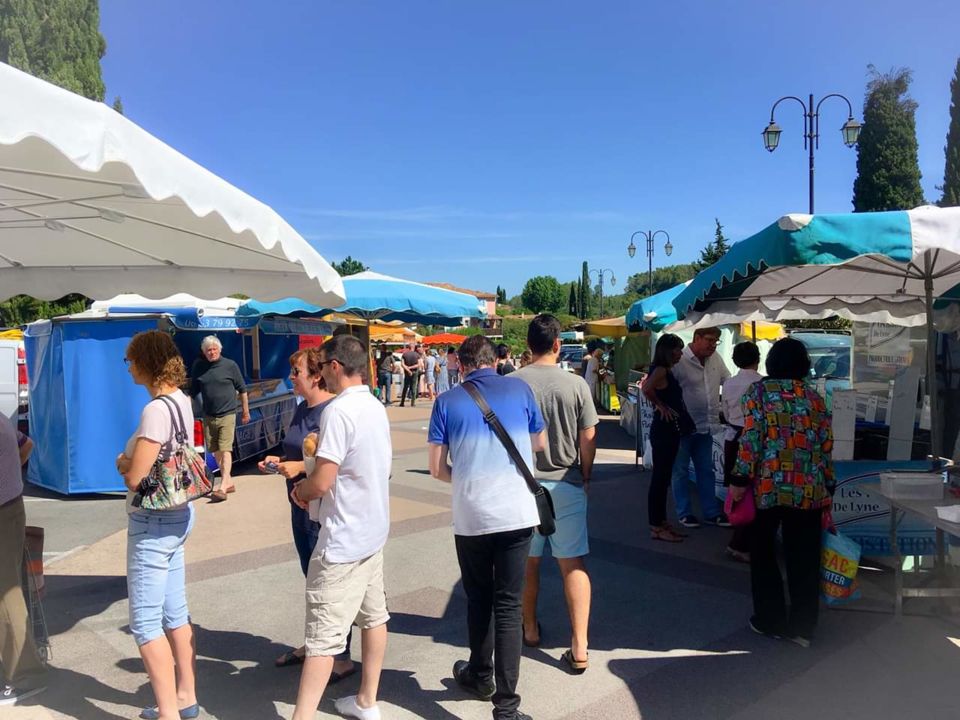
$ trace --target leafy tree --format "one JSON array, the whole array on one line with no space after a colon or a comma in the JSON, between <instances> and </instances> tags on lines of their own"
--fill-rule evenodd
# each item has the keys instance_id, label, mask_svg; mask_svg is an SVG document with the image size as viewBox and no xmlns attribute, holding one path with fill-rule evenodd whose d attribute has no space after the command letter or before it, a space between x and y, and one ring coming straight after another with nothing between
<instances>
[{"instance_id":1,"label":"leafy tree","mask_svg":"<svg viewBox=\"0 0 960 720\"><path fill-rule=\"evenodd\" d=\"M716 228L714 240L701 250L700 257L696 265L699 271L711 266L721 259L729 250L730 246L722 231L723 227L715 217Z\"/></svg>"},{"instance_id":2,"label":"leafy tree","mask_svg":"<svg viewBox=\"0 0 960 720\"><path fill-rule=\"evenodd\" d=\"M365 271L369 269L366 265L348 255L344 260L338 263L333 261L331 265L336 272L342 277L357 274Z\"/></svg>"},{"instance_id":3,"label":"leafy tree","mask_svg":"<svg viewBox=\"0 0 960 720\"><path fill-rule=\"evenodd\" d=\"M911 209L925 203L920 182L921 175L918 163L918 146L916 137L915 116L917 103L907 95L912 76L907 67L881 74L871 64L868 69L873 76L867 85L863 114L864 121L857 148L857 165L858 175L854 183L853 206L855 212Z\"/></svg>"},{"instance_id":4,"label":"leafy tree","mask_svg":"<svg viewBox=\"0 0 960 720\"><path fill-rule=\"evenodd\" d=\"M563 309L565 301L563 290L559 282L553 276L537 276L527 281L521 294L523 306L536 313L547 312L556 313Z\"/></svg>"},{"instance_id":5,"label":"leafy tree","mask_svg":"<svg viewBox=\"0 0 960 720\"><path fill-rule=\"evenodd\" d=\"M124 114L124 110L122 100L120 96L116 96L113 101L112 108L117 112L122 115Z\"/></svg>"},{"instance_id":6,"label":"leafy tree","mask_svg":"<svg viewBox=\"0 0 960 720\"><path fill-rule=\"evenodd\" d=\"M23 71L93 100L104 101L105 88L101 72L100 61L106 50L106 43L99 31L99 0L0 0L0 60Z\"/></svg>"},{"instance_id":7,"label":"leafy tree","mask_svg":"<svg viewBox=\"0 0 960 720\"><path fill-rule=\"evenodd\" d=\"M497 296L497 303L506 303L507 301L506 290L498 285L496 294Z\"/></svg>"},{"instance_id":8,"label":"leafy tree","mask_svg":"<svg viewBox=\"0 0 960 720\"><path fill-rule=\"evenodd\" d=\"M696 263L657 267L653 272L653 286L652 293L648 288L648 272L643 272L632 275L628 278L625 293L632 296L634 300L656 294L693 278L699 270Z\"/></svg>"},{"instance_id":9,"label":"leafy tree","mask_svg":"<svg viewBox=\"0 0 960 720\"><path fill-rule=\"evenodd\" d=\"M570 282L570 287L567 312L571 315L579 318L578 293L579 281Z\"/></svg>"},{"instance_id":10,"label":"leafy tree","mask_svg":"<svg viewBox=\"0 0 960 720\"><path fill-rule=\"evenodd\" d=\"M940 205L944 207L953 206L960 206L960 59L958 59L951 85L950 123L947 135L945 150L945 160L944 183Z\"/></svg>"},{"instance_id":11,"label":"leafy tree","mask_svg":"<svg viewBox=\"0 0 960 720\"><path fill-rule=\"evenodd\" d=\"M586 319L589 313L589 309L591 304L591 290L589 270L587 261L583 261L582 268L582 272L580 284L580 291L579 306L581 319Z\"/></svg>"},{"instance_id":12,"label":"leafy tree","mask_svg":"<svg viewBox=\"0 0 960 720\"><path fill-rule=\"evenodd\" d=\"M106 50L106 43L99 31L99 0L0 0L0 61L92 100L103 101L105 90L99 62ZM0 318L5 325L21 325L37 319L83 311L89 301L84 296L73 294L50 303L25 296L17 296L0 303Z\"/></svg>"}]
</instances>

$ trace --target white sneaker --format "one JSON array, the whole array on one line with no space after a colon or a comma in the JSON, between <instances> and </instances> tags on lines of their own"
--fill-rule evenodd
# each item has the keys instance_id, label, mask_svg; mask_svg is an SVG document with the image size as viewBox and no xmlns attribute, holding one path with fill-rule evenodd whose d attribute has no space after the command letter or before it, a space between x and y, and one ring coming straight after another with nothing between
<instances>
[{"instance_id":1,"label":"white sneaker","mask_svg":"<svg viewBox=\"0 0 960 720\"><path fill-rule=\"evenodd\" d=\"M337 712L345 717L354 718L358 720L381 720L380 708L376 704L368 708L363 708L358 705L356 694L338 699L334 702Z\"/></svg>"}]
</instances>

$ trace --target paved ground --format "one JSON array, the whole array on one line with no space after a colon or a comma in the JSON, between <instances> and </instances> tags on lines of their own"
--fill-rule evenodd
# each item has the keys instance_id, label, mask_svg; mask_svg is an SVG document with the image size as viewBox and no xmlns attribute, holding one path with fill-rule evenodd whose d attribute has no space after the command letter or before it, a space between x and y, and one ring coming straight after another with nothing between
<instances>
[{"instance_id":1,"label":"paved ground","mask_svg":"<svg viewBox=\"0 0 960 720\"><path fill-rule=\"evenodd\" d=\"M538 720L718 718L744 720L779 718L960 718L960 699L955 684L960 662L960 622L957 615L912 616L896 622L886 611L888 573L868 573L866 607L880 612L824 611L817 640L810 650L763 638L749 632L749 572L723 557L728 530L701 529L679 546L651 542L645 530L646 476L634 471L630 440L610 417L602 421L598 471L590 496L591 570L594 586L590 669L582 676L567 675L557 663L570 638L556 566L547 562L541 600L544 648L525 652L520 685L524 710ZM281 483L273 476L243 475L228 503L199 506L197 524L187 546L189 599L198 634L199 695L207 717L231 720L290 718L298 678L297 669L274 669L272 659L302 637L303 582L289 536L288 509ZM27 504L29 522L47 527L47 616L54 647L50 689L26 707L0 709L2 720L29 718L132 718L152 697L128 627L124 571L125 520L122 500L107 497L64 499L38 493ZM466 656L465 601L459 581L451 531L450 488L427 475L425 437L429 408L391 408L395 457L392 491L392 532L385 554L392 621L381 695L384 718L489 719L490 706L459 693L449 676L453 661ZM358 678L333 688L317 716L334 718L331 698L356 691Z\"/></svg>"}]
</instances>

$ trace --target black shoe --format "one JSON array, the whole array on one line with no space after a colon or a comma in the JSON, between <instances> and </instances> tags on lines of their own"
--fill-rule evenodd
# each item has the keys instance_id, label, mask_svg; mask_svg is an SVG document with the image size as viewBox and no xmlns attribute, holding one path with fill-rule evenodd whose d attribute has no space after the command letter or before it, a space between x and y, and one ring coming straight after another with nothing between
<instances>
[{"instance_id":1,"label":"black shoe","mask_svg":"<svg viewBox=\"0 0 960 720\"><path fill-rule=\"evenodd\" d=\"M483 682L478 679L471 670L469 662L465 660L460 660L454 663L452 674L455 680L462 690L482 700L490 700L496 692L495 684L491 681Z\"/></svg>"},{"instance_id":2,"label":"black shoe","mask_svg":"<svg viewBox=\"0 0 960 720\"><path fill-rule=\"evenodd\" d=\"M777 640L782 639L781 635L775 632L769 631L758 624L755 617L751 617L749 621L749 626L752 631L758 634Z\"/></svg>"},{"instance_id":3,"label":"black shoe","mask_svg":"<svg viewBox=\"0 0 960 720\"><path fill-rule=\"evenodd\" d=\"M45 686L38 686L30 689L22 688L17 688L7 685L0 685L0 706L15 705L21 701L36 695L45 690Z\"/></svg>"},{"instance_id":4,"label":"black shoe","mask_svg":"<svg viewBox=\"0 0 960 720\"><path fill-rule=\"evenodd\" d=\"M713 519L709 521L719 527L728 528L732 526L729 520L725 514L721 513L720 515Z\"/></svg>"},{"instance_id":5,"label":"black shoe","mask_svg":"<svg viewBox=\"0 0 960 720\"><path fill-rule=\"evenodd\" d=\"M516 713L509 720L532 720L531 716L520 711L516 711ZM493 715L494 720L500 720L497 716L497 712L495 709Z\"/></svg>"}]
</instances>

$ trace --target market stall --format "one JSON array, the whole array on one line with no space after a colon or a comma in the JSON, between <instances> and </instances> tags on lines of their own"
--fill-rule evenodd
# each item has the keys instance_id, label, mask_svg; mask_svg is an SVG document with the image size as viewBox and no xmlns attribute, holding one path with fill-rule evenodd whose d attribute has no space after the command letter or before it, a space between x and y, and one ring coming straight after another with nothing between
<instances>
[{"instance_id":1,"label":"market stall","mask_svg":"<svg viewBox=\"0 0 960 720\"><path fill-rule=\"evenodd\" d=\"M235 315L227 299L208 304L191 297L193 306L182 296L166 301L142 301L126 296L118 304L100 303L88 312L29 324L25 335L31 396L29 422L36 448L29 467L28 481L65 494L123 491L123 482L113 467L115 453L104 449L121 449L150 397L143 388L132 383L123 360L127 345L137 332L158 329L171 334L189 369L199 354L202 337L215 334L223 345L223 355L238 363L246 383L252 420L247 424L237 423L233 456L240 461L278 445L297 404L287 377L289 371L288 358L299 346L301 333L331 335L335 326L326 322L271 319Z\"/></svg>"},{"instance_id":2,"label":"market stall","mask_svg":"<svg viewBox=\"0 0 960 720\"><path fill-rule=\"evenodd\" d=\"M869 491L879 480L879 473L895 469L929 469L928 454L938 456L954 444L944 437L944 408L938 395L938 348L944 343L934 327L936 301L955 298L960 284L960 208L923 207L910 211L832 215L789 215L733 247L723 259L701 273L673 302L688 327L757 320L816 319L838 316L853 320L852 389L833 393L833 421L838 489L834 499L834 516L844 533L861 544L865 555L890 555L889 504ZM902 554L924 555L935 552L935 536L929 525L904 520L897 535Z\"/></svg>"}]
</instances>

